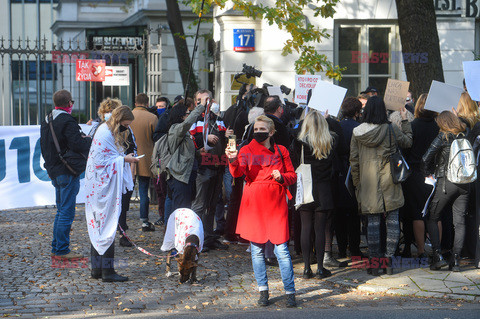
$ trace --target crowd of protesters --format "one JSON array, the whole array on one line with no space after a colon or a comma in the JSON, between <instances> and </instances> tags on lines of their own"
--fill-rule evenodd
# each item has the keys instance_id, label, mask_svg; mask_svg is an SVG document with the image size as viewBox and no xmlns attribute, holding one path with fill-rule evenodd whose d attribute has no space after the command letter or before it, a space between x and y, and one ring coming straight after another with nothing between
<instances>
[{"instance_id":1,"label":"crowd of protesters","mask_svg":"<svg viewBox=\"0 0 480 319\"><path fill-rule=\"evenodd\" d=\"M119 100L108 98L101 103L89 135L82 135L70 114L73 103L70 93L62 90L54 94L53 129L58 132L61 148L82 151L92 143L86 169L87 189L86 216L92 247L92 277L110 281L128 280L113 271L113 255L115 231L127 231L127 214L134 184L138 184L142 230L151 231L166 224L170 215L178 208L190 208L202 219L205 237L203 252L226 249L233 244L250 244L253 269L260 293L259 305L268 305L267 266L279 266L287 298L287 306L295 306L295 287L289 243L293 243L295 253L303 257L304 267L303 278L324 278L331 275L330 269L349 265L336 259L332 246L336 238L339 259L350 256L352 260L363 261L368 272L375 276L381 273L394 274L394 256L412 257L411 245L416 244L416 258L429 258L425 248L429 242L432 248L429 261L432 271L448 266L451 271L461 271L461 256L475 258L475 266L480 268L478 182L455 184L446 179L450 146L454 140L463 136L469 140L477 156L480 116L479 106L464 91L457 108L437 114L424 108L427 94L421 94L415 104L410 92L404 108L396 112L388 111L376 88L369 87L357 97L346 97L337 118L306 107L298 118L287 117L285 103L276 96L266 96L253 107L249 103L253 86L243 85L235 103L223 113L209 90L199 90L192 99L177 96L172 104L167 97L159 97L151 108L147 94L137 94L133 111ZM47 170L56 189L58 213L55 219L52 255L77 258L69 249L69 232L75 209L70 198L78 192L78 176L68 171L58 157L47 118L43 124L41 144ZM295 207L296 169L301 163L311 165L313 202ZM393 183L389 158L397 147L401 149L412 174L402 183ZM170 156L164 170L152 175L152 157L164 137ZM149 190L155 190L158 207L158 221L149 222ZM437 185L424 215L424 206L432 191L425 178L436 177ZM131 247L132 243L122 235L119 242L120 246ZM362 233L366 235L368 251L360 248ZM230 138L235 140L235 148L228 147ZM316 277L310 267L317 263Z\"/></svg>"}]
</instances>

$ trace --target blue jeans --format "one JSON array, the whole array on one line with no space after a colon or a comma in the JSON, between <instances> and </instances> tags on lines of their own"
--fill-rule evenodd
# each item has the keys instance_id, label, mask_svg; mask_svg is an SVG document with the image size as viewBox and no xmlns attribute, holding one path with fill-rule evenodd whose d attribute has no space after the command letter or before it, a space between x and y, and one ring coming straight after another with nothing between
<instances>
[{"instance_id":1,"label":"blue jeans","mask_svg":"<svg viewBox=\"0 0 480 319\"><path fill-rule=\"evenodd\" d=\"M226 201L227 203L229 202L232 191L232 186L233 178L229 170L229 169L228 165L225 169L224 175L223 177L223 181L225 192Z\"/></svg>"},{"instance_id":2,"label":"blue jeans","mask_svg":"<svg viewBox=\"0 0 480 319\"><path fill-rule=\"evenodd\" d=\"M164 210L164 221L166 226L168 224L168 220L170 216L173 211L172 210L172 199L168 196L166 196Z\"/></svg>"},{"instance_id":3,"label":"blue jeans","mask_svg":"<svg viewBox=\"0 0 480 319\"><path fill-rule=\"evenodd\" d=\"M57 214L56 214L53 228L52 253L56 255L65 255L69 253L70 233L75 214L75 209L76 197L79 191L80 183L80 177L66 174L58 176L52 180L52 183L55 188L56 194L56 198Z\"/></svg>"},{"instance_id":4,"label":"blue jeans","mask_svg":"<svg viewBox=\"0 0 480 319\"><path fill-rule=\"evenodd\" d=\"M288 249L288 242L282 243L284 244L275 245L274 252L277 258L285 291L288 294L295 294L294 276L293 267L289 250ZM252 264L259 291L268 290L268 281L265 260L265 244L260 244L251 242L251 248Z\"/></svg>"},{"instance_id":5,"label":"blue jeans","mask_svg":"<svg viewBox=\"0 0 480 319\"><path fill-rule=\"evenodd\" d=\"M146 222L150 219L148 218L149 212L149 199L148 194L150 183L150 177L140 176L138 176L138 185L140 200L140 219L144 222Z\"/></svg>"}]
</instances>

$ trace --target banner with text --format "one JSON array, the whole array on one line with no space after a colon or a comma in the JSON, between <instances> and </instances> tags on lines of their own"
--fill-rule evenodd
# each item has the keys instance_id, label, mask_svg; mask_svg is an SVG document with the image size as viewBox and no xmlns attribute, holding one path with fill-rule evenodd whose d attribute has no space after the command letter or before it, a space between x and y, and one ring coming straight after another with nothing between
<instances>
[{"instance_id":1,"label":"banner with text","mask_svg":"<svg viewBox=\"0 0 480 319\"><path fill-rule=\"evenodd\" d=\"M30 126L0 126L0 199L0 211L10 209L28 207L51 205L55 205L55 189L52 184L43 165L44 161L41 154L40 143L40 125ZM80 191L76 199L77 203L85 203L84 178L82 173L80 184ZM83 131L88 132L91 127L87 125L81 125Z\"/></svg>"}]
</instances>

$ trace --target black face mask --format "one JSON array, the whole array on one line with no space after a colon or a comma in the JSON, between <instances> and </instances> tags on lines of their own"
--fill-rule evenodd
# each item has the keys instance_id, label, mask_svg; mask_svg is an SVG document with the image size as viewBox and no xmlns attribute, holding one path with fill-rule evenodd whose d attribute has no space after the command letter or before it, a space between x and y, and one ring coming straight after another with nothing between
<instances>
[{"instance_id":1,"label":"black face mask","mask_svg":"<svg viewBox=\"0 0 480 319\"><path fill-rule=\"evenodd\" d=\"M263 142L269 137L269 133L267 132L255 132L254 134L253 132L253 137L258 143L262 143Z\"/></svg>"},{"instance_id":2,"label":"black face mask","mask_svg":"<svg viewBox=\"0 0 480 319\"><path fill-rule=\"evenodd\" d=\"M128 128L122 125L120 125L119 130L121 132L125 132Z\"/></svg>"}]
</instances>

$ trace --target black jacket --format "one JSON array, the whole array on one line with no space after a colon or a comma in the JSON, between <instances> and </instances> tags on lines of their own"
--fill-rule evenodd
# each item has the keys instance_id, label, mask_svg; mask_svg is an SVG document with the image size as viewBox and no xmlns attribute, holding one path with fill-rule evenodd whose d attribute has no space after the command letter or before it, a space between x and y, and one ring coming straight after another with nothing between
<instances>
[{"instance_id":1,"label":"black jacket","mask_svg":"<svg viewBox=\"0 0 480 319\"><path fill-rule=\"evenodd\" d=\"M434 140L424 155L422 159L424 164L424 172L426 176L434 174L436 178L445 177L445 175L449 158L450 149L451 145L455 138L455 136L451 133L446 134L441 131Z\"/></svg>"},{"instance_id":2,"label":"black jacket","mask_svg":"<svg viewBox=\"0 0 480 319\"><path fill-rule=\"evenodd\" d=\"M64 111L57 110L53 110L53 126L62 154L64 154L69 149L78 153L88 153L92 139L84 134L77 122L71 115ZM52 179L64 174L72 175L72 174L61 161L54 144L47 117L41 124L40 140L41 152L45 162L44 166L50 178Z\"/></svg>"},{"instance_id":3,"label":"black jacket","mask_svg":"<svg viewBox=\"0 0 480 319\"><path fill-rule=\"evenodd\" d=\"M224 123L227 128L233 129L235 136L236 134L237 144L240 144L245 131L245 127L249 124L248 117L248 108L245 100L240 100L237 104L233 105L225 111L223 118Z\"/></svg>"},{"instance_id":4,"label":"black jacket","mask_svg":"<svg viewBox=\"0 0 480 319\"><path fill-rule=\"evenodd\" d=\"M268 117L274 121L276 133L273 136L275 143L283 146L287 148L288 149L291 143L292 139L292 135L288 129L285 125L280 119L275 116L271 114L264 114Z\"/></svg>"},{"instance_id":5,"label":"black jacket","mask_svg":"<svg viewBox=\"0 0 480 319\"><path fill-rule=\"evenodd\" d=\"M168 125L168 121L170 110L171 109L167 109L164 113L159 116L153 135L153 141L154 143L159 140L162 136L168 133L168 129L169 129Z\"/></svg>"},{"instance_id":6,"label":"black jacket","mask_svg":"<svg viewBox=\"0 0 480 319\"><path fill-rule=\"evenodd\" d=\"M403 151L406 161L413 169L417 170L421 170L422 158L432 143L434 139L438 136L439 130L438 126L435 121L433 117L427 118L415 118L411 123L413 138L413 143L411 148Z\"/></svg>"}]
</instances>

